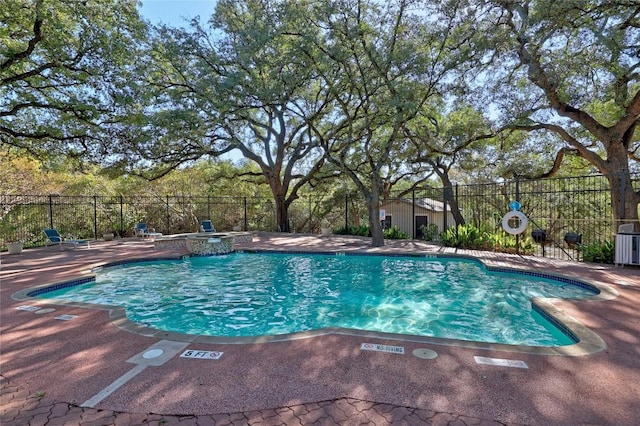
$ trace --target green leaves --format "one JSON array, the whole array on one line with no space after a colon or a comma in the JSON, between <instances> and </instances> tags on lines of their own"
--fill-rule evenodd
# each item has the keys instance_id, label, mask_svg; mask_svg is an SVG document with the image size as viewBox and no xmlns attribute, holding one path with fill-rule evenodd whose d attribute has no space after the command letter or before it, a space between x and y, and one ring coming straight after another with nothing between
<instances>
[{"instance_id":1,"label":"green leaves","mask_svg":"<svg viewBox=\"0 0 640 426\"><path fill-rule=\"evenodd\" d=\"M74 155L88 155L95 146L93 142L103 137L101 125L110 120L110 114L114 111L113 94L119 91L118 83L122 82L122 66L131 63L133 48L145 29L139 19L135 1L114 2L105 0L86 2L66 0L35 1L7 0L0 5L0 15L3 23L0 30L0 143L26 149L43 157L56 153L70 153Z\"/></svg>"},{"instance_id":2,"label":"green leaves","mask_svg":"<svg viewBox=\"0 0 640 426\"><path fill-rule=\"evenodd\" d=\"M615 211L637 212L639 198L627 173L638 165L640 104L639 11L634 2L578 0L557 1L397 0L382 2L358 0L219 0L213 17L205 23L194 19L189 28L148 27L138 16L135 0L6 0L0 4L0 143L46 158L62 154L152 179L196 162L236 151L251 163L271 190L281 212L303 187L321 176L346 175L367 199L372 210L395 184L414 185L436 173L442 182L499 179L517 174L550 175L568 166L586 169L585 163L610 176L623 172L623 177L610 183L628 192L612 197L627 203ZM286 213L278 214L279 229L286 229ZM498 127L509 132L497 138Z\"/></svg>"},{"instance_id":3,"label":"green leaves","mask_svg":"<svg viewBox=\"0 0 640 426\"><path fill-rule=\"evenodd\" d=\"M570 148L600 172L610 177L616 218L637 219L640 194L623 188L632 188L629 170L637 166L637 151L640 147L637 125L640 118L640 62L638 58L638 38L640 34L639 8L632 2L595 2L591 0L575 0L558 2L550 0L530 0L523 2L494 1L487 11L488 19L507 31L498 33L493 39L502 58L517 58L518 62L504 61L494 63L497 89L504 112L503 120L512 122L528 120L530 124L517 128L532 131L545 130L558 138L556 161L564 149Z\"/></svg>"}]
</instances>

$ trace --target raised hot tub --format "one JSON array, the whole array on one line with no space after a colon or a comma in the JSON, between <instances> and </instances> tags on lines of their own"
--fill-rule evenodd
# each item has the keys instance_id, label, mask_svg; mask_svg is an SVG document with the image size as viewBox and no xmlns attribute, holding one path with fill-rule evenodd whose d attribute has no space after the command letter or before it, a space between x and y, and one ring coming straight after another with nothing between
<instances>
[{"instance_id":1,"label":"raised hot tub","mask_svg":"<svg viewBox=\"0 0 640 426\"><path fill-rule=\"evenodd\" d=\"M154 244L154 248L159 249L188 250L191 254L201 255L224 254L234 251L234 242L250 242L252 239L252 234L248 232L230 232L228 233L194 233L163 236L155 239Z\"/></svg>"}]
</instances>

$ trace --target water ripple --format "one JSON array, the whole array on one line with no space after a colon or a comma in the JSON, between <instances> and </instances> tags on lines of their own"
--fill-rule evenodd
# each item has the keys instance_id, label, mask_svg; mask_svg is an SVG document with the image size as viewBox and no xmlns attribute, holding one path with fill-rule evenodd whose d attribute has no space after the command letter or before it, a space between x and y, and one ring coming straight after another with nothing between
<instances>
[{"instance_id":1,"label":"water ripple","mask_svg":"<svg viewBox=\"0 0 640 426\"><path fill-rule=\"evenodd\" d=\"M532 309L530 297L584 297L594 294L584 288L551 280L514 274L490 272L475 261L446 258L439 259L367 256L345 256L237 253L224 256L187 258L183 260L128 264L117 268L105 268L98 272L96 282L45 293L42 297L125 306L129 319L163 330L205 335L248 336L281 334L330 327L337 327L488 342L542 346L555 346L573 343L570 339Z\"/></svg>"}]
</instances>

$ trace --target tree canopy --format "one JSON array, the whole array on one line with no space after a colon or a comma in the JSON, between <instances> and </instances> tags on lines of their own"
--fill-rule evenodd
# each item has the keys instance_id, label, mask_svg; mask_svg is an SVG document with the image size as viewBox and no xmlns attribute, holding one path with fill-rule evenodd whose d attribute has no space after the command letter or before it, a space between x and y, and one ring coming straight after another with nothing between
<instances>
[{"instance_id":1,"label":"tree canopy","mask_svg":"<svg viewBox=\"0 0 640 426\"><path fill-rule=\"evenodd\" d=\"M119 104L123 99L122 95L127 68L133 59L132 50L144 33L145 25L139 18L136 0L96 0L84 2L72 0L5 0L0 5L0 118L0 140L1 144L23 149L43 157L56 153L87 158L97 150Z\"/></svg>"},{"instance_id":2,"label":"tree canopy","mask_svg":"<svg viewBox=\"0 0 640 426\"><path fill-rule=\"evenodd\" d=\"M215 14L205 22L195 19L186 28L150 27L139 17L136 1L6 0L0 5L0 141L1 145L46 159L59 154L95 162L113 172L155 179L182 168L214 163L233 150L243 156L247 165L233 169L237 177L268 185L277 207L276 230L289 231L288 207L304 188L318 185L319 179L345 177L366 197L374 245L384 244L377 213L381 202L395 184L407 188L437 176L446 188L460 181L549 176L575 168L603 173L609 181L616 221L638 221L639 192L633 188L632 173L639 171L640 133L640 7L632 1L555 0L394 0L386 2L367 0L218 0Z\"/></svg>"}]
</instances>

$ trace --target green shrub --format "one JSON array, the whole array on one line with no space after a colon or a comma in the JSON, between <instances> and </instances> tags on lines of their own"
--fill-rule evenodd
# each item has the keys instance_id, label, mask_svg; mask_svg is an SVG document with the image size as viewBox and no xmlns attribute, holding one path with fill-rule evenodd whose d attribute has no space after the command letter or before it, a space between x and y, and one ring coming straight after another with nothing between
<instances>
[{"instance_id":1,"label":"green shrub","mask_svg":"<svg viewBox=\"0 0 640 426\"><path fill-rule=\"evenodd\" d=\"M536 248L534 241L531 238L521 235L518 239L514 236L503 231L489 235L488 245L488 249L498 252L515 253L526 255L530 255L534 253Z\"/></svg>"},{"instance_id":2,"label":"green shrub","mask_svg":"<svg viewBox=\"0 0 640 426\"><path fill-rule=\"evenodd\" d=\"M455 227L451 227L441 234L441 241L444 246L462 248L482 248L486 244L484 244L487 239L486 234L472 224L465 224Z\"/></svg>"},{"instance_id":3,"label":"green shrub","mask_svg":"<svg viewBox=\"0 0 640 426\"><path fill-rule=\"evenodd\" d=\"M341 226L341 227L333 229L332 228L332 233L336 235L348 235L347 229L345 226Z\"/></svg>"},{"instance_id":4,"label":"green shrub","mask_svg":"<svg viewBox=\"0 0 640 426\"><path fill-rule=\"evenodd\" d=\"M480 229L470 224L465 224L450 228L443 232L440 237L441 241L444 246L469 249L488 250L493 251L510 253L531 254L535 251L535 246L533 242L530 238L522 236L517 240L515 236L505 233L504 231L492 232Z\"/></svg>"},{"instance_id":5,"label":"green shrub","mask_svg":"<svg viewBox=\"0 0 640 426\"><path fill-rule=\"evenodd\" d=\"M388 228L383 230L383 235L385 239L408 239L409 235L405 232L400 230L397 226L392 226L394 227Z\"/></svg>"},{"instance_id":6,"label":"green shrub","mask_svg":"<svg viewBox=\"0 0 640 426\"><path fill-rule=\"evenodd\" d=\"M615 250L615 246L614 242L610 241L609 242L588 244L579 246L578 249L582 255L582 260L585 262L612 264L614 263Z\"/></svg>"},{"instance_id":7,"label":"green shrub","mask_svg":"<svg viewBox=\"0 0 640 426\"><path fill-rule=\"evenodd\" d=\"M426 241L436 241L438 237L439 231L437 225L436 225L432 223L427 226L423 225L419 226L422 233L422 239Z\"/></svg>"},{"instance_id":8,"label":"green shrub","mask_svg":"<svg viewBox=\"0 0 640 426\"><path fill-rule=\"evenodd\" d=\"M336 235L350 235L365 236L370 236L369 227L364 225L356 226L350 225L347 227L343 226L332 231Z\"/></svg>"},{"instance_id":9,"label":"green shrub","mask_svg":"<svg viewBox=\"0 0 640 426\"><path fill-rule=\"evenodd\" d=\"M370 227L362 225L358 226L353 226L351 225L347 227L343 226L332 231L336 235L352 235L370 237ZM410 236L405 232L401 231L396 225L394 227L383 230L383 235L385 239L406 239Z\"/></svg>"}]
</instances>

